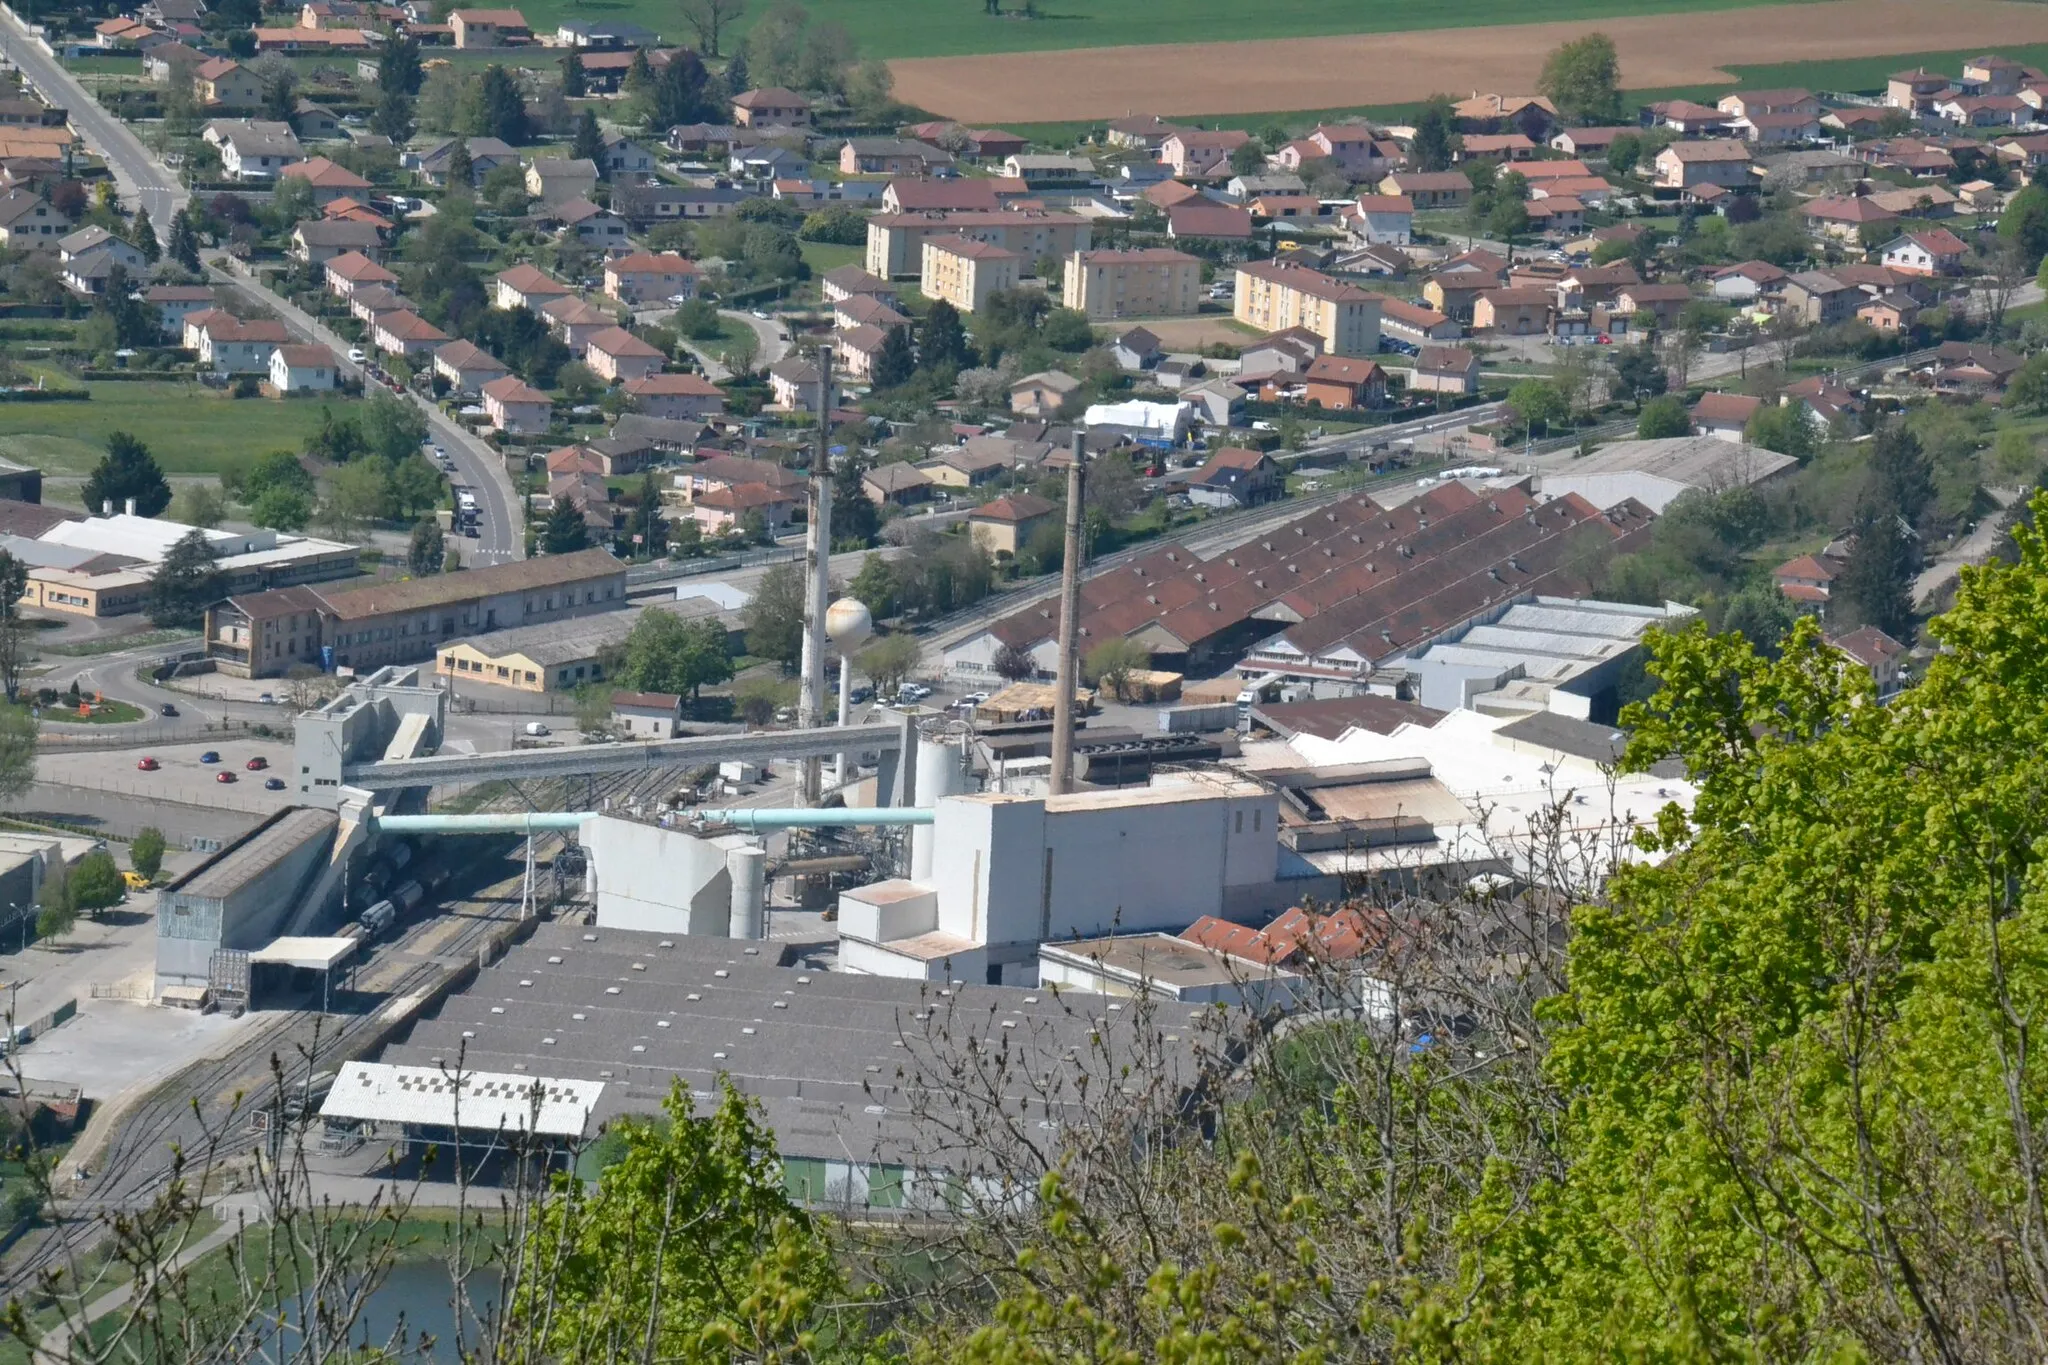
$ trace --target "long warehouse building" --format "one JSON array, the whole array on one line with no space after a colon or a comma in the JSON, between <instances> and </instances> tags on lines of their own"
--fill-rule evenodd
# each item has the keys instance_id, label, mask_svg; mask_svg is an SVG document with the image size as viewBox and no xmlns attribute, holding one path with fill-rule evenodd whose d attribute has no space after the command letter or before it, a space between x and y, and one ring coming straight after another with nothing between
<instances>
[{"instance_id":1,"label":"long warehouse building","mask_svg":"<svg viewBox=\"0 0 2048 1365\"><path fill-rule=\"evenodd\" d=\"M281 933L326 860L338 823L333 811L291 807L277 813L165 888L158 899L156 990L209 987L215 981L220 953L258 949Z\"/></svg>"},{"instance_id":2,"label":"long warehouse building","mask_svg":"<svg viewBox=\"0 0 2048 1365\"><path fill-rule=\"evenodd\" d=\"M1504 602L1534 594L1570 596L1587 591L1606 559L1645 543L1654 514L1631 499L1604 511L1574 494L1544 502L1521 485L1482 492L1451 482L1391 509L1363 495L1339 501L1205 561L1183 547L1165 547L1083 583L1078 635L1083 652L1109 639L1130 639L1150 652L1157 667L1192 668L1249 654L1260 670L1300 677L1360 680L1381 660L1413 650ZM1031 655L1045 673L1053 670L1060 614L1056 598L1017 611L945 651L947 671L964 676L993 676L995 656L1007 645Z\"/></svg>"},{"instance_id":3,"label":"long warehouse building","mask_svg":"<svg viewBox=\"0 0 2048 1365\"><path fill-rule=\"evenodd\" d=\"M998 1029L1015 1063L987 1076L1004 1098L1004 1121L1028 1125L1052 1150L1063 1127L1086 1117L1073 1079L1086 1069L1098 1088L1110 1080L1140 1031L1135 1013L1103 998L957 983L937 992L927 983L784 966L789 948L777 943L547 924L412 1026L408 1035L337 1083L323 1110L327 1119L412 1130L433 1127L434 1114L380 1084L380 1074L401 1066L444 1077L458 1068L573 1098L558 1136L592 1135L597 1125L621 1114L653 1114L678 1081L692 1094L699 1113L715 1105L723 1078L763 1106L792 1194L806 1202L882 1210L944 1206L951 1180L975 1176L984 1156L966 1142L935 1149L935 1131L919 1123L920 1104L948 1109L972 1102L945 1077L944 1055ZM1164 1033L1146 1060L1162 1114L1200 1084L1199 1011L1171 1005L1152 1020ZM1067 1085L1043 1085L1054 1071L1067 1074Z\"/></svg>"},{"instance_id":4,"label":"long warehouse building","mask_svg":"<svg viewBox=\"0 0 2048 1365\"><path fill-rule=\"evenodd\" d=\"M593 549L336 591L304 586L230 597L206 612L205 652L219 670L240 677L280 676L299 665L367 673L384 666L430 660L441 646L467 636L561 621L622 608L627 602L626 567L607 550Z\"/></svg>"}]
</instances>

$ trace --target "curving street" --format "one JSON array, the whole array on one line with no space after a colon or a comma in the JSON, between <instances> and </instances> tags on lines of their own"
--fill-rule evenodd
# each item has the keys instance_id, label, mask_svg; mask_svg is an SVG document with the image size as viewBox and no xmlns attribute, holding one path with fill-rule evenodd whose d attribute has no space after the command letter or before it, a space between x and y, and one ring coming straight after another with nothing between
<instances>
[{"instance_id":1,"label":"curving street","mask_svg":"<svg viewBox=\"0 0 2048 1365\"><path fill-rule=\"evenodd\" d=\"M464 564L474 567L525 558L524 518L518 514L519 501L501 455L427 400L410 391L404 396L424 412L435 440L449 453L457 468L457 481L476 490L481 510L478 540L471 541L458 537L451 542L461 551ZM208 274L216 283L232 289L270 311L302 335L331 349L342 372L373 387L362 368L348 359L350 344L312 315L235 272L209 260Z\"/></svg>"},{"instance_id":2,"label":"curving street","mask_svg":"<svg viewBox=\"0 0 2048 1365\"><path fill-rule=\"evenodd\" d=\"M151 153L124 123L106 111L62 64L43 50L11 10L0 8L0 49L51 102L67 107L72 128L104 157L125 203L147 212L160 239L168 234L170 220L190 198L177 176ZM436 440L450 453L460 480L476 488L483 513L477 542L459 542L466 563L480 565L524 558L524 520L516 515L517 497L500 455L417 394L407 395L426 415ZM349 343L291 303L210 261L208 276L277 315L302 336L332 349L343 372L362 380L361 368L348 361Z\"/></svg>"}]
</instances>

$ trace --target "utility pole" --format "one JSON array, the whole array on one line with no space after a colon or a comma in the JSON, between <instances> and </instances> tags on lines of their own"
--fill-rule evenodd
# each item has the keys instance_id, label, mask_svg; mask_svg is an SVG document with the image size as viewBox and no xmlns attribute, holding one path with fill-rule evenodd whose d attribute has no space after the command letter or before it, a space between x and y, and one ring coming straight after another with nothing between
<instances>
[{"instance_id":1,"label":"utility pole","mask_svg":"<svg viewBox=\"0 0 2048 1365\"><path fill-rule=\"evenodd\" d=\"M801 659L799 727L807 730L821 726L825 720L826 617L829 606L830 517L833 491L829 449L832 402L832 347L820 346L816 359L819 375L817 395L818 435L812 463L805 549L806 600ZM800 796L802 806L818 806L822 789L821 757L811 756L803 760Z\"/></svg>"},{"instance_id":2,"label":"utility pole","mask_svg":"<svg viewBox=\"0 0 2048 1365\"><path fill-rule=\"evenodd\" d=\"M1085 487L1085 437L1078 428L1072 438L1072 457L1067 476L1065 537L1063 552L1061 598L1050 790L1054 796L1071 791L1078 671L1077 648L1082 548L1083 507Z\"/></svg>"}]
</instances>

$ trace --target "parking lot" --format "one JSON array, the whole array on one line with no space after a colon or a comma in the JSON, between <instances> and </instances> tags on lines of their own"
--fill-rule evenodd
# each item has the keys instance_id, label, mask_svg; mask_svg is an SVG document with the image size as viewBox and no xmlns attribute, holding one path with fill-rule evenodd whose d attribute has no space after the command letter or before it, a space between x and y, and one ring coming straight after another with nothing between
<instances>
[{"instance_id":1,"label":"parking lot","mask_svg":"<svg viewBox=\"0 0 2048 1365\"><path fill-rule=\"evenodd\" d=\"M145 750L128 749L85 753L46 752L38 756L38 782L265 816L291 803L294 793L289 787L291 748L289 740L237 740L189 744L171 744ZM250 772L248 761L260 757L273 766ZM137 766L144 757L154 759L158 769L148 772ZM286 785L284 790L267 790L264 782L273 777ZM201 755L210 752L219 754L217 763L201 763ZM221 773L232 773L233 782L220 782Z\"/></svg>"}]
</instances>

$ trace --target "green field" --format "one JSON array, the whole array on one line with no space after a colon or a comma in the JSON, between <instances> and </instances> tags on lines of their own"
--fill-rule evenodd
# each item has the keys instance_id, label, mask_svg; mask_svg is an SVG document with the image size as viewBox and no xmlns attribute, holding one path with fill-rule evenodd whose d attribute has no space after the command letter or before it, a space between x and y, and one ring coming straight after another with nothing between
<instances>
[{"instance_id":1,"label":"green field","mask_svg":"<svg viewBox=\"0 0 2048 1365\"><path fill-rule=\"evenodd\" d=\"M102 456L108 435L126 430L148 445L167 474L212 475L278 448L299 449L318 428L322 404L311 400L234 399L192 383L143 381L90 384L91 400L83 403L0 403L0 457L35 466L54 476L87 474Z\"/></svg>"},{"instance_id":2,"label":"green field","mask_svg":"<svg viewBox=\"0 0 2048 1365\"><path fill-rule=\"evenodd\" d=\"M1186 42L1226 36L1281 38L1573 20L1597 21L1620 16L1742 8L1801 0L1533 0L1440 0L1431 6L1391 0L1270 0L1251 12L1228 0L1181 0L1167 7L1141 0L1040 0L1037 18L1022 18L1023 0L1004 0L1004 17L989 16L977 0L807 0L805 7L816 20L840 24L854 37L861 57L904 58ZM537 31L565 17L630 19L682 42L692 38L669 0L539 0L522 8ZM770 7L751 5L738 30Z\"/></svg>"},{"instance_id":3,"label":"green field","mask_svg":"<svg viewBox=\"0 0 2048 1365\"><path fill-rule=\"evenodd\" d=\"M861 263L864 259L863 247L830 243L804 241L799 244L802 258L810 267L815 276L845 265Z\"/></svg>"}]
</instances>

